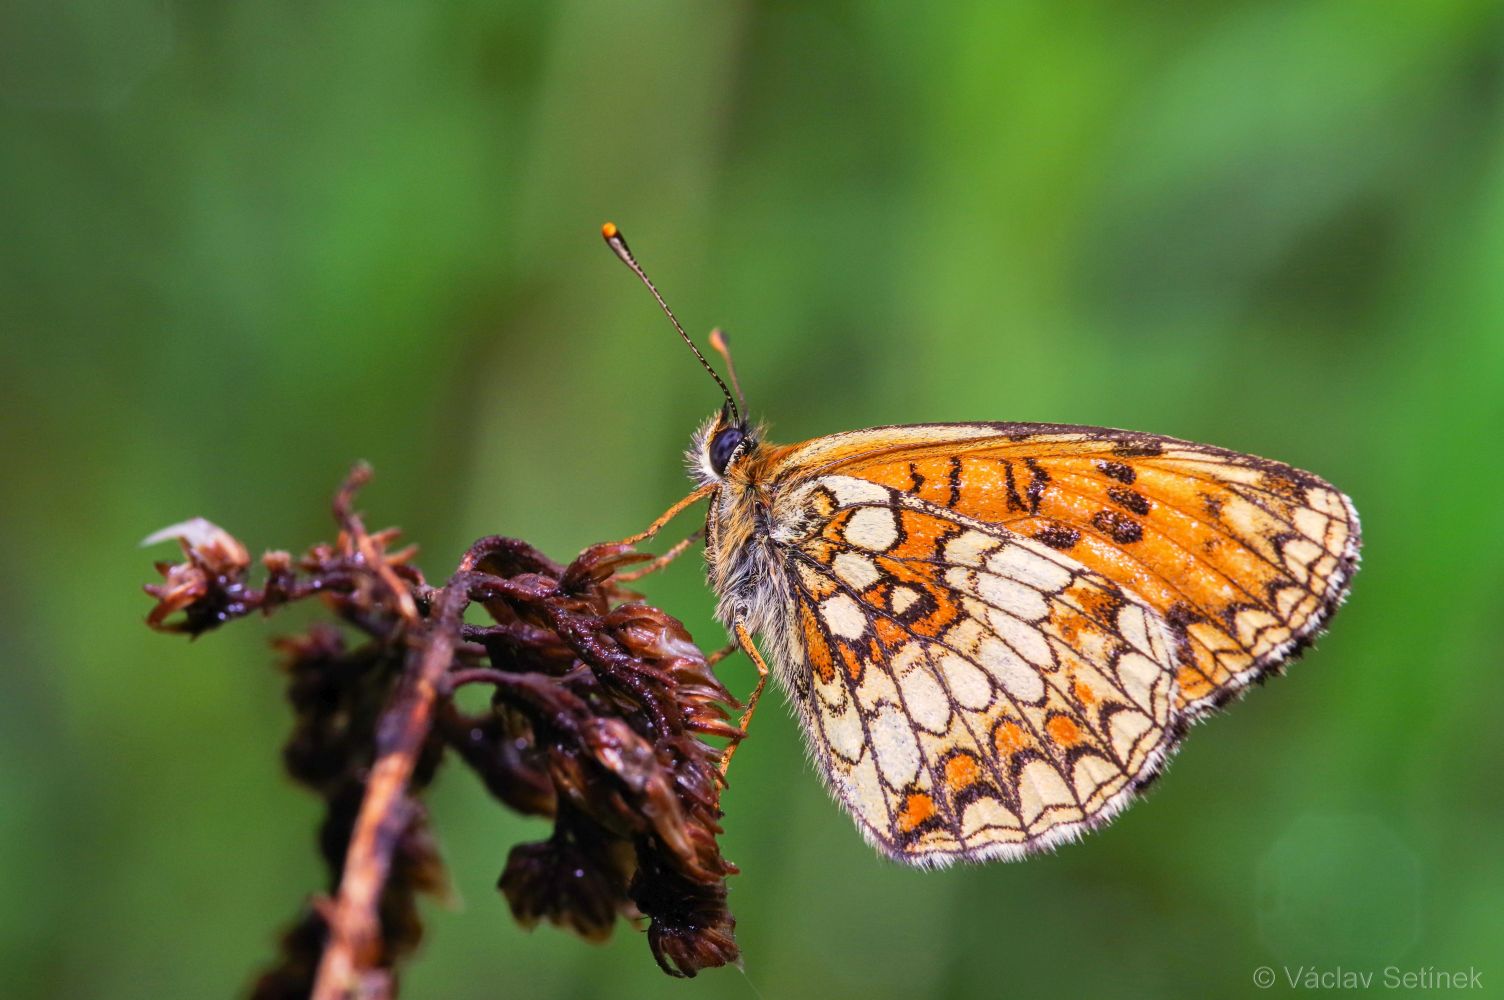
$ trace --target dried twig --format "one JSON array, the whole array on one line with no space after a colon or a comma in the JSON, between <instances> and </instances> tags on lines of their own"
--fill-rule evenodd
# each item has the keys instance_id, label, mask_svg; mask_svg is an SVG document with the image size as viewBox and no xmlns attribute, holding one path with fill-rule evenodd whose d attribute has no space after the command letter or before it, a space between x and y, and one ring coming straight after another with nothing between
<instances>
[{"instance_id":1,"label":"dried twig","mask_svg":"<svg viewBox=\"0 0 1504 1000\"><path fill-rule=\"evenodd\" d=\"M376 729L376 756L348 850L337 897L327 916L330 932L313 991L314 1000L335 1000L348 996L380 998L390 994L381 960L381 938L378 906L394 853L412 815L406 803L407 786L430 730L432 717L445 672L450 669L465 594L450 583L438 601L438 612L408 656L416 664L404 671L403 679ZM382 981L364 981L374 970ZM411 597L403 590L402 595L411 607Z\"/></svg>"}]
</instances>

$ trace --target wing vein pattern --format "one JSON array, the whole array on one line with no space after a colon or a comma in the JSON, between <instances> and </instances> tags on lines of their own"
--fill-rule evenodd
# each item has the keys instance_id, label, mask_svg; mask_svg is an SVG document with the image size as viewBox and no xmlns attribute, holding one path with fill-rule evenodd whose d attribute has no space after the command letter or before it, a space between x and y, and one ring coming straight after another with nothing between
<instances>
[{"instance_id":1,"label":"wing vein pattern","mask_svg":"<svg viewBox=\"0 0 1504 1000\"><path fill-rule=\"evenodd\" d=\"M1078 836L1112 818L1157 775L1189 725L1293 658L1334 614L1356 569L1360 530L1350 501L1326 482L1290 466L1169 438L1070 425L972 424L883 428L832 436L777 450L765 474L767 541L787 584L775 663L800 712L814 756L832 791L871 842L893 858L920 865L1019 857Z\"/></svg>"}]
</instances>

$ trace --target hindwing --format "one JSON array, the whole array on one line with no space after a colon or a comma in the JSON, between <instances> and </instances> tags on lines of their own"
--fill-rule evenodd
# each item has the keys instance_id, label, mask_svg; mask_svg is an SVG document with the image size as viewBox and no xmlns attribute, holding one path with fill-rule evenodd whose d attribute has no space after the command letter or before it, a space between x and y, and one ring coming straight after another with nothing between
<instances>
[{"instance_id":1,"label":"hindwing","mask_svg":"<svg viewBox=\"0 0 1504 1000\"><path fill-rule=\"evenodd\" d=\"M1188 724L1295 656L1337 609L1357 565L1360 529L1350 500L1323 480L1286 465L1175 439L1098 428L1027 424L955 424L872 429L769 450L753 479L773 498L765 530L782 563L785 607L780 666L827 781L870 841L897 859L921 865L1014 856L1052 845L1108 820L1157 774Z\"/></svg>"},{"instance_id":2,"label":"hindwing","mask_svg":"<svg viewBox=\"0 0 1504 1000\"><path fill-rule=\"evenodd\" d=\"M794 694L829 783L871 841L892 856L921 865L1014 856L1069 838L1114 815L1159 770L1180 734L1172 634L1163 619L1135 596L1069 557L1005 528L965 517L912 495L845 476L828 476L806 489L810 530L789 552L797 640L806 661Z\"/></svg>"}]
</instances>

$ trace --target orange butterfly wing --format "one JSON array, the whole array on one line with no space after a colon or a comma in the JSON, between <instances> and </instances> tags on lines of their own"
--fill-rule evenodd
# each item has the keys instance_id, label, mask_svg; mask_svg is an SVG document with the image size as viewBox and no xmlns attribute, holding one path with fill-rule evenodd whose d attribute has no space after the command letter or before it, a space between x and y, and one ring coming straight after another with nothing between
<instances>
[{"instance_id":1,"label":"orange butterfly wing","mask_svg":"<svg viewBox=\"0 0 1504 1000\"><path fill-rule=\"evenodd\" d=\"M817 475L849 476L898 490L968 518L1000 526L1057 550L1144 601L1170 625L1174 639L1180 706L1191 718L1214 709L1299 653L1340 605L1357 565L1360 537L1357 516L1349 499L1321 478L1280 463L1166 437L1098 428L1039 424L949 424L876 429L815 439L778 455L779 478L790 484Z\"/></svg>"},{"instance_id":2,"label":"orange butterfly wing","mask_svg":"<svg viewBox=\"0 0 1504 1000\"><path fill-rule=\"evenodd\" d=\"M897 860L924 865L1014 857L1067 840L1113 817L1157 772L1181 735L1171 635L1157 613L1101 575L1040 543L862 479L830 474L800 493L802 536L786 549L801 669L792 672L789 686L827 783L870 842Z\"/></svg>"}]
</instances>

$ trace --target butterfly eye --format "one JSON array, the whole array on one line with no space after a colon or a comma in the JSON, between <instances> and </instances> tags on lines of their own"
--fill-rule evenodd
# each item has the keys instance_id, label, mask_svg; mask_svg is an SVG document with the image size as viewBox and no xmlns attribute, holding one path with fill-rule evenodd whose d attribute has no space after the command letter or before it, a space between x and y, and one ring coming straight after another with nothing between
<instances>
[{"instance_id":1,"label":"butterfly eye","mask_svg":"<svg viewBox=\"0 0 1504 1000\"><path fill-rule=\"evenodd\" d=\"M717 474L724 473L725 469L734 453L745 437L744 431L737 427L727 427L716 434L710 443L709 454L710 462L713 469Z\"/></svg>"}]
</instances>

